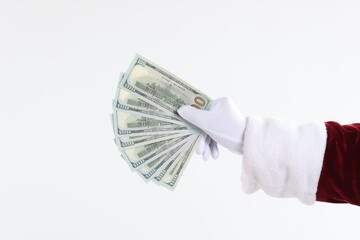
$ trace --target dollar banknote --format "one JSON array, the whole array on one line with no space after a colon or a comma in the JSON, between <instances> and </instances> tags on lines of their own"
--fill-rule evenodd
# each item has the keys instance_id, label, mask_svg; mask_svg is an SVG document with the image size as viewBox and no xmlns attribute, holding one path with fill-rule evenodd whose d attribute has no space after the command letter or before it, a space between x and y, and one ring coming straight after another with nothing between
<instances>
[{"instance_id":1,"label":"dollar banknote","mask_svg":"<svg viewBox=\"0 0 360 240\"><path fill-rule=\"evenodd\" d=\"M149 181L152 177L155 174L160 171L162 171L164 164L168 164L173 161L172 160L177 158L181 153L181 149L183 148L186 143L183 143L183 144L175 148L170 151L163 154L162 154L154 160L148 163L143 165L137 169L139 174L145 181Z\"/></svg>"},{"instance_id":2,"label":"dollar banknote","mask_svg":"<svg viewBox=\"0 0 360 240\"><path fill-rule=\"evenodd\" d=\"M188 141L187 143L183 145L181 151L176 155L177 156L170 161L169 161L158 171L152 176L152 180L156 183L159 184L162 182L163 178L164 180L170 178L170 176L173 172L172 171L177 165L180 160L184 156L188 149L189 149L190 145L194 143L194 138L192 141Z\"/></svg>"},{"instance_id":3,"label":"dollar banknote","mask_svg":"<svg viewBox=\"0 0 360 240\"><path fill-rule=\"evenodd\" d=\"M133 130L146 129L156 127L168 127L179 126L183 126L185 125L180 125L175 123L161 120L152 118L146 117L142 115L135 114L131 112L127 111L122 111L118 110L120 111L116 111L117 116L116 117L118 121L117 120L117 125L119 129L126 130Z\"/></svg>"},{"instance_id":4,"label":"dollar banknote","mask_svg":"<svg viewBox=\"0 0 360 240\"><path fill-rule=\"evenodd\" d=\"M133 171L137 172L141 178L147 182L151 181L172 190L176 187L201 138L203 132L180 117L176 111L183 105L190 105L195 108L207 110L211 107L212 101L209 97L178 77L140 55L136 55L126 74L121 74L116 90L111 117L114 135L114 141L118 148L122 157Z\"/></svg>"},{"instance_id":5,"label":"dollar banknote","mask_svg":"<svg viewBox=\"0 0 360 240\"><path fill-rule=\"evenodd\" d=\"M210 98L173 74L148 60L140 55L136 55L128 70L121 80L120 83L121 87L131 92L135 95L147 102L149 102L161 109L176 114L179 108L184 105L190 105L199 109L209 109L211 102Z\"/></svg>"},{"instance_id":6,"label":"dollar banknote","mask_svg":"<svg viewBox=\"0 0 360 240\"><path fill-rule=\"evenodd\" d=\"M132 168L137 168L142 165L156 159L156 158L159 154L163 154L187 142L187 138L190 136L188 135L180 137L161 141L147 145L141 146L140 147L132 148L122 151L122 155Z\"/></svg>"},{"instance_id":7,"label":"dollar banknote","mask_svg":"<svg viewBox=\"0 0 360 240\"><path fill-rule=\"evenodd\" d=\"M114 140L120 151L130 148L141 146L148 144L154 143L158 141L167 140L173 138L175 138L191 134L189 133L176 133L174 134L166 134L152 135L138 136L140 137L135 139L129 140L128 138L120 137L115 137L115 139Z\"/></svg>"},{"instance_id":8,"label":"dollar banknote","mask_svg":"<svg viewBox=\"0 0 360 240\"><path fill-rule=\"evenodd\" d=\"M141 98L130 91L126 89L122 88L121 82L125 74L121 74L117 89L116 96L113 102L113 106L124 105L134 107L137 109L144 110L152 112L164 112L156 106L151 102L142 100ZM167 115L171 116L174 120L175 119L179 120L179 122L183 122L183 120L179 117L177 113L171 113L167 112Z\"/></svg>"},{"instance_id":9,"label":"dollar banknote","mask_svg":"<svg viewBox=\"0 0 360 240\"><path fill-rule=\"evenodd\" d=\"M186 150L184 154L183 154L169 171L163 176L159 182L162 185L168 188L173 190L176 186L177 183L185 169L190 158L195 149L197 144L198 144L198 141L194 140ZM200 136L196 137L199 138L199 137Z\"/></svg>"},{"instance_id":10,"label":"dollar banknote","mask_svg":"<svg viewBox=\"0 0 360 240\"><path fill-rule=\"evenodd\" d=\"M115 107L116 112L117 111L126 112L133 114L138 115L145 117L159 120L178 124L178 125L189 126L191 126L184 122L183 122L178 119L174 117L163 113L146 110L145 110L130 106L119 103L117 103Z\"/></svg>"},{"instance_id":11,"label":"dollar banknote","mask_svg":"<svg viewBox=\"0 0 360 240\"><path fill-rule=\"evenodd\" d=\"M136 136L149 135L166 134L187 133L191 133L196 131L188 126L184 126L176 125L166 126L158 127L160 126L146 128L142 129L122 129L118 126L122 124L118 122L122 121L122 119L118 119L118 115L116 111L115 112L112 116L113 126L114 133L116 137L120 137L126 135Z\"/></svg>"}]
</instances>

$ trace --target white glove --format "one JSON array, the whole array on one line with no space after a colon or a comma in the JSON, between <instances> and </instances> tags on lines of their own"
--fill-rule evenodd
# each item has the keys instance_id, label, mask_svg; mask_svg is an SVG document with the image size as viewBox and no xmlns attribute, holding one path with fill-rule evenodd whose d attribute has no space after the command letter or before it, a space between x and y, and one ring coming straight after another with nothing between
<instances>
[{"instance_id":1,"label":"white glove","mask_svg":"<svg viewBox=\"0 0 360 240\"><path fill-rule=\"evenodd\" d=\"M208 160L211 154L212 158L217 159L219 155L218 147L217 146L217 142L214 141L208 134L204 133L201 138L196 152L198 153L196 154L202 155L204 160Z\"/></svg>"},{"instance_id":2,"label":"white glove","mask_svg":"<svg viewBox=\"0 0 360 240\"><path fill-rule=\"evenodd\" d=\"M197 152L198 154L202 154L205 160L209 158L210 153L215 160L218 156L218 152L217 143L238 154L243 154L243 140L246 123L246 119L238 110L232 101L228 98L221 98L214 101L210 110L201 110L188 106L183 106L177 110L179 115L189 122L202 129L207 135L204 135L199 145Z\"/></svg>"}]
</instances>

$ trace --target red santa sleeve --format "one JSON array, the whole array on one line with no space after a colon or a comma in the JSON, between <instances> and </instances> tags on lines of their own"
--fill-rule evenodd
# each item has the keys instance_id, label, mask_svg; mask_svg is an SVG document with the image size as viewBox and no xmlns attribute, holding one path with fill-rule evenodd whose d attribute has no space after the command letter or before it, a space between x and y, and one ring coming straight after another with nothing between
<instances>
[{"instance_id":1,"label":"red santa sleeve","mask_svg":"<svg viewBox=\"0 0 360 240\"><path fill-rule=\"evenodd\" d=\"M321 201L335 203L348 203L360 206L360 123L345 125L341 125L336 122L326 122L327 134L327 142L322 169L318 185L318 189L316 195L316 200Z\"/></svg>"},{"instance_id":2,"label":"red santa sleeve","mask_svg":"<svg viewBox=\"0 0 360 240\"><path fill-rule=\"evenodd\" d=\"M306 204L312 204L316 201L323 201L335 203L348 203L360 205L359 191L360 187L360 124L343 125L333 122L326 122L316 121L308 123L301 123L273 118L267 118L247 117L244 138L243 162L241 179L244 192L251 193L262 190L267 194L274 197L294 197Z\"/></svg>"}]
</instances>

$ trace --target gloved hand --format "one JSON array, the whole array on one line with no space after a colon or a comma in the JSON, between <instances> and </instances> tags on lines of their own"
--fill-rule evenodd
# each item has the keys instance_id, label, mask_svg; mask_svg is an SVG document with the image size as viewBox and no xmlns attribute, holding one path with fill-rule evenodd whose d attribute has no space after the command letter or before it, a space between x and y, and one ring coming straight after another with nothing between
<instances>
[{"instance_id":1,"label":"gloved hand","mask_svg":"<svg viewBox=\"0 0 360 240\"><path fill-rule=\"evenodd\" d=\"M225 97L215 100L212 105L210 110L200 110L187 105L180 108L178 110L179 115L189 122L203 130L205 133L199 145L197 152L198 154L202 154L204 159L207 160L211 154L213 158L217 158L219 153L218 152L217 143L238 154L243 154L243 141L246 122L245 118L238 110L234 104L230 99Z\"/></svg>"}]
</instances>

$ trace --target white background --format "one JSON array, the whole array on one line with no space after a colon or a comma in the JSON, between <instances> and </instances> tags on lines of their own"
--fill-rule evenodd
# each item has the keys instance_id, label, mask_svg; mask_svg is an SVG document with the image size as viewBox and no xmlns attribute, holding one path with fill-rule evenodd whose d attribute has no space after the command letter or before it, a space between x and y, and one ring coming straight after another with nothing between
<instances>
[{"instance_id":1,"label":"white background","mask_svg":"<svg viewBox=\"0 0 360 240\"><path fill-rule=\"evenodd\" d=\"M91 1L0 0L0 223L0 239L208 239L355 239L359 235L360 207L317 202L309 207L294 199L274 199L260 192L250 195L242 194L240 181L241 158L221 147L219 160L205 162L197 155L192 158L176 190L172 192L151 183L147 184L129 169L115 146L109 117L119 73L127 69L135 54L139 53L174 73L215 99L224 96L230 97L245 115L269 116L297 120L333 120L345 124L359 121L360 39L360 1L173 1Z\"/></svg>"}]
</instances>

